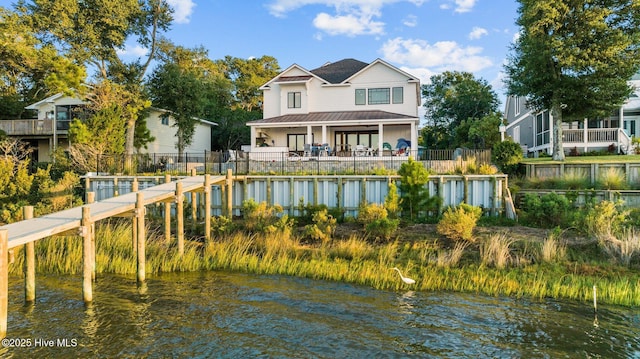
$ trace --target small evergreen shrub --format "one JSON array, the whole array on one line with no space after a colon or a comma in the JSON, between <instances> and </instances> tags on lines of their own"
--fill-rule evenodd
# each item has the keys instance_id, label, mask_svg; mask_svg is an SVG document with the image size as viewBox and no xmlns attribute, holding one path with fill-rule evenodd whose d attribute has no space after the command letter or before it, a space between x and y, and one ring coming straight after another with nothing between
<instances>
[{"instance_id":1,"label":"small evergreen shrub","mask_svg":"<svg viewBox=\"0 0 640 359\"><path fill-rule=\"evenodd\" d=\"M305 235L309 237L314 240L318 240L322 242L327 242L331 240L336 229L337 225L337 221L334 217L329 214L327 209L322 209L322 210L315 212L312 219L313 223L305 226Z\"/></svg>"},{"instance_id":2,"label":"small evergreen shrub","mask_svg":"<svg viewBox=\"0 0 640 359\"><path fill-rule=\"evenodd\" d=\"M211 231L214 236L220 236L227 235L234 231L236 227L231 218L223 216L211 216Z\"/></svg>"},{"instance_id":3,"label":"small evergreen shrub","mask_svg":"<svg viewBox=\"0 0 640 359\"><path fill-rule=\"evenodd\" d=\"M398 192L397 187L394 182L390 182L389 184L387 196L385 198L384 207L387 211L389 218L394 219L398 217L400 213L400 198Z\"/></svg>"},{"instance_id":4,"label":"small evergreen shrub","mask_svg":"<svg viewBox=\"0 0 640 359\"><path fill-rule=\"evenodd\" d=\"M360 206L356 220L359 223L365 226L370 223L376 220L384 218L388 218L388 212L386 208L382 205L373 203L375 204L365 204Z\"/></svg>"},{"instance_id":5,"label":"small evergreen shrub","mask_svg":"<svg viewBox=\"0 0 640 359\"><path fill-rule=\"evenodd\" d=\"M449 207L443 214L442 218L438 223L436 227L437 233L446 237L452 240L459 240L474 241L473 231L478 221L482 214L482 208L462 203L456 207Z\"/></svg>"}]
</instances>

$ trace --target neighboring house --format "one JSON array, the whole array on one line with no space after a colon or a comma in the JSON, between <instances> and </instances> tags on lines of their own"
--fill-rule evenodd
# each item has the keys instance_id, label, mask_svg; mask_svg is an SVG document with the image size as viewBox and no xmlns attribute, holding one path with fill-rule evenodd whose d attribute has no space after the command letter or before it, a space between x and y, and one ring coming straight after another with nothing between
<instances>
[{"instance_id":1,"label":"neighboring house","mask_svg":"<svg viewBox=\"0 0 640 359\"><path fill-rule=\"evenodd\" d=\"M33 158L40 162L50 162L53 151L58 147L65 148L69 146L68 130L70 124L73 120L86 118L85 103L78 98L66 96L60 93L52 96L26 107L26 109L38 111L37 119L7 120L0 120L0 128L9 136L18 137L24 141L29 143L34 150ZM170 116L165 116L168 112L162 109L152 108L149 115L145 120L147 127L155 140L147 145L147 149L141 148L140 153L164 153L173 154L177 153L175 132L174 121ZM201 153L211 150L211 127L217 125L212 122L200 120L196 128L191 145L186 148L184 152L192 152Z\"/></svg>"},{"instance_id":2,"label":"neighboring house","mask_svg":"<svg viewBox=\"0 0 640 359\"><path fill-rule=\"evenodd\" d=\"M346 59L333 63L328 63L316 69L308 70L295 64L283 71L260 88L264 95L264 119L248 122L251 130L251 141L250 152L294 152L305 156L311 146L321 145L327 155L352 155L357 148L365 154L383 155L384 151L378 149L395 149L400 143L415 151L418 147L418 107L420 103L420 83L418 78L379 59L368 64L354 59Z\"/></svg>"},{"instance_id":3,"label":"neighboring house","mask_svg":"<svg viewBox=\"0 0 640 359\"><path fill-rule=\"evenodd\" d=\"M631 137L636 136L640 133L640 74L636 74L629 82L636 90L623 106L606 118L600 119L586 119L563 124L563 148L566 154L594 151L611 151L630 154L632 146ZM507 120L506 133L515 142L521 144L525 152L535 156L542 152L552 155L553 143L553 117L548 110L537 112L527 107L526 99L522 97L509 96L506 101L504 116Z\"/></svg>"}]
</instances>

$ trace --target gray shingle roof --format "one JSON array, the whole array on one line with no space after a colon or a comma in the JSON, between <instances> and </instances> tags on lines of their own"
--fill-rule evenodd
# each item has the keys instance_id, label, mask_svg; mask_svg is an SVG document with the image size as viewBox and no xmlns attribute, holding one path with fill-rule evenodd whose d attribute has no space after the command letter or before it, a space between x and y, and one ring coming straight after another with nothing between
<instances>
[{"instance_id":1,"label":"gray shingle roof","mask_svg":"<svg viewBox=\"0 0 640 359\"><path fill-rule=\"evenodd\" d=\"M353 59L344 59L337 62L327 64L316 69L310 70L310 72L317 76L322 78L332 84L337 84L341 83L345 80L361 70L369 64Z\"/></svg>"},{"instance_id":2,"label":"gray shingle roof","mask_svg":"<svg viewBox=\"0 0 640 359\"><path fill-rule=\"evenodd\" d=\"M261 124L284 123L296 123L319 122L331 122L354 121L372 121L394 119L404 119L409 120L418 118L410 116L378 110L373 110L371 111L346 111L324 112L313 112L306 114L291 114L264 119L257 120L248 122L247 124Z\"/></svg>"}]
</instances>

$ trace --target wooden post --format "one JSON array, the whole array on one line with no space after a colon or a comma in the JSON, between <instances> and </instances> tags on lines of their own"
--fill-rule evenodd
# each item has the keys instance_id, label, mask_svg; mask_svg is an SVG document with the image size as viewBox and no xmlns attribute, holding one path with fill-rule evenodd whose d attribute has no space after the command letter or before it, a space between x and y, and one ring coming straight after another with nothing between
<instances>
[{"instance_id":1,"label":"wooden post","mask_svg":"<svg viewBox=\"0 0 640 359\"><path fill-rule=\"evenodd\" d=\"M197 193L192 191L193 192L190 192L191 205L192 225L192 230L195 231L197 223L197 217L198 219L197 212Z\"/></svg>"},{"instance_id":2,"label":"wooden post","mask_svg":"<svg viewBox=\"0 0 640 359\"><path fill-rule=\"evenodd\" d=\"M89 207L86 205L82 207L82 215L80 231L83 238L83 299L85 303L91 303L93 298L92 289L92 273L93 267L91 249L91 236L90 231L91 224L90 211Z\"/></svg>"},{"instance_id":3,"label":"wooden post","mask_svg":"<svg viewBox=\"0 0 640 359\"><path fill-rule=\"evenodd\" d=\"M8 230L4 229L0 229L0 338L6 338L8 315L8 259Z\"/></svg>"},{"instance_id":4,"label":"wooden post","mask_svg":"<svg viewBox=\"0 0 640 359\"><path fill-rule=\"evenodd\" d=\"M211 240L211 179L209 174L205 174L204 183L204 225L205 239L207 242Z\"/></svg>"},{"instance_id":5,"label":"wooden post","mask_svg":"<svg viewBox=\"0 0 640 359\"><path fill-rule=\"evenodd\" d=\"M25 244L25 260L24 264L25 286L25 303L30 304L35 301L35 243L36 242L32 241ZM33 219L33 206L23 206L23 220Z\"/></svg>"},{"instance_id":6,"label":"wooden post","mask_svg":"<svg viewBox=\"0 0 640 359\"><path fill-rule=\"evenodd\" d=\"M365 206L367 202L366 191L366 185L367 185L366 181L366 177L362 177L361 180L360 184L361 188L360 199L360 204L365 204Z\"/></svg>"},{"instance_id":7,"label":"wooden post","mask_svg":"<svg viewBox=\"0 0 640 359\"><path fill-rule=\"evenodd\" d=\"M226 201L227 209L227 214L229 219L233 219L233 194L232 185L233 187L232 170L228 168L226 177L226 181L227 193L226 191L227 199L227 203Z\"/></svg>"},{"instance_id":8,"label":"wooden post","mask_svg":"<svg viewBox=\"0 0 640 359\"><path fill-rule=\"evenodd\" d=\"M137 282L140 283L144 282L146 278L146 256L145 243L146 238L145 227L145 214L144 197L143 193L139 192L136 195L136 210L135 217L137 217L137 224L138 228L137 233Z\"/></svg>"},{"instance_id":9,"label":"wooden post","mask_svg":"<svg viewBox=\"0 0 640 359\"><path fill-rule=\"evenodd\" d=\"M289 179L289 216L292 217L295 215L295 205L296 205L294 200L295 196L295 181L293 176L292 175Z\"/></svg>"},{"instance_id":10,"label":"wooden post","mask_svg":"<svg viewBox=\"0 0 640 359\"><path fill-rule=\"evenodd\" d=\"M195 176L196 176L197 172L196 173L196 168L194 167L195 168L191 168L190 173L192 177Z\"/></svg>"},{"instance_id":11,"label":"wooden post","mask_svg":"<svg viewBox=\"0 0 640 359\"><path fill-rule=\"evenodd\" d=\"M273 206L272 193L272 184L271 179L272 178L268 177L266 179L266 194L267 204L271 206L272 204Z\"/></svg>"},{"instance_id":12,"label":"wooden post","mask_svg":"<svg viewBox=\"0 0 640 359\"><path fill-rule=\"evenodd\" d=\"M117 197L119 195L118 186L118 177L114 177L113 180L114 197Z\"/></svg>"},{"instance_id":13,"label":"wooden post","mask_svg":"<svg viewBox=\"0 0 640 359\"><path fill-rule=\"evenodd\" d=\"M464 203L468 204L472 204L470 203L469 192L469 180L467 175L463 175L463 180L464 184L463 193Z\"/></svg>"},{"instance_id":14,"label":"wooden post","mask_svg":"<svg viewBox=\"0 0 640 359\"><path fill-rule=\"evenodd\" d=\"M164 204L164 228L165 242L170 245L171 239L171 204L168 200ZM171 182L171 177L169 174L165 174L165 176L164 183L168 183Z\"/></svg>"},{"instance_id":15,"label":"wooden post","mask_svg":"<svg viewBox=\"0 0 640 359\"><path fill-rule=\"evenodd\" d=\"M135 253L137 249L137 240L138 236L137 232L138 228L138 223L137 225L138 220L137 216L134 215L132 218L132 245L134 252ZM134 178L131 185L131 191L134 192L138 192L139 186L136 176Z\"/></svg>"},{"instance_id":16,"label":"wooden post","mask_svg":"<svg viewBox=\"0 0 640 359\"><path fill-rule=\"evenodd\" d=\"M184 251L184 219L183 196L183 186L182 182L177 181L176 184L176 233L178 245L178 251L179 255L182 255Z\"/></svg>"},{"instance_id":17,"label":"wooden post","mask_svg":"<svg viewBox=\"0 0 640 359\"><path fill-rule=\"evenodd\" d=\"M91 223L91 244L92 250L91 248L92 258L93 267L92 270L92 280L95 281L96 275L96 253L95 230L95 223ZM91 204L95 202L95 192L88 192L87 195L87 204Z\"/></svg>"},{"instance_id":18,"label":"wooden post","mask_svg":"<svg viewBox=\"0 0 640 359\"><path fill-rule=\"evenodd\" d=\"M85 178L85 201L88 202L88 198L86 197L90 191L90 179L87 175Z\"/></svg>"}]
</instances>

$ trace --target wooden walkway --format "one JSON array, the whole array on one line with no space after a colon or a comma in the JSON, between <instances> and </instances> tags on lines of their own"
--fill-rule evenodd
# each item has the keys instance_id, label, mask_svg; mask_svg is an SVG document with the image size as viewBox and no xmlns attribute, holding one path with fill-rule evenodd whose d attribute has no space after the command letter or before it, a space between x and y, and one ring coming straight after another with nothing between
<instances>
[{"instance_id":1,"label":"wooden walkway","mask_svg":"<svg viewBox=\"0 0 640 359\"><path fill-rule=\"evenodd\" d=\"M178 253L184 246L184 213L183 209L184 193L204 191L205 223L205 237L210 238L211 195L211 185L224 182L223 190L227 195L226 202L231 204L232 184L231 170L224 176L193 176L170 182L170 177L166 176L166 182L156 186L137 191L137 182L133 192L93 203L90 198L85 205L35 218L27 219L0 227L0 338L5 338L7 328L9 253L12 249L25 246L25 301L29 303L35 301L35 254L34 247L35 241L52 236L66 233L76 230L76 235L83 237L83 295L85 302L92 302L92 282L95 277L95 237L93 231L93 223L110 217L129 216L133 221L133 239L132 244L137 253L138 274L137 279L139 283L145 281L145 206L157 203L165 203L165 236L169 238L171 230L171 204L175 205L176 235L178 242ZM231 215L231 210L227 209L227 215ZM25 218L32 216L25 213Z\"/></svg>"}]
</instances>

